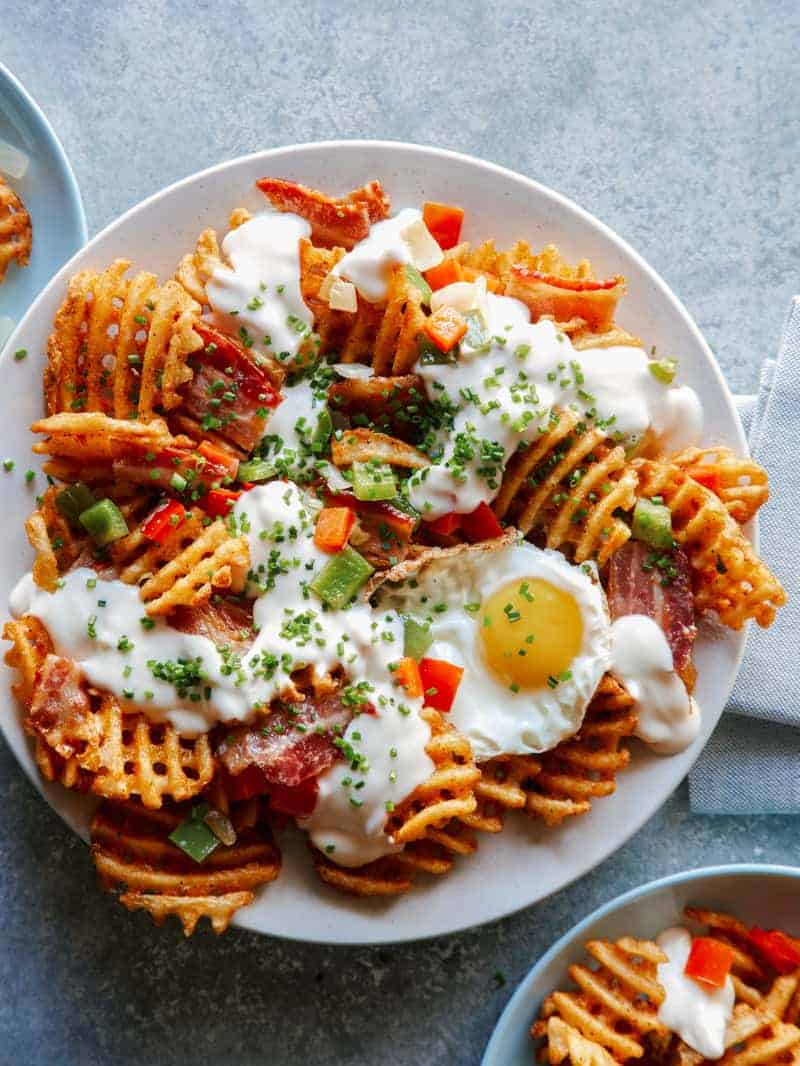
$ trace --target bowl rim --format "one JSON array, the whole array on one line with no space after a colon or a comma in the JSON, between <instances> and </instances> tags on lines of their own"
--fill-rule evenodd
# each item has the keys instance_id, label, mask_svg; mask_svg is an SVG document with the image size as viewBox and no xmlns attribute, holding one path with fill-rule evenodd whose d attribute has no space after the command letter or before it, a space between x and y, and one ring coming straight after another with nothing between
<instances>
[{"instance_id":1,"label":"bowl rim","mask_svg":"<svg viewBox=\"0 0 800 1066\"><path fill-rule=\"evenodd\" d=\"M680 871L645 883L627 891L602 904L566 931L534 964L519 984L498 1019L481 1061L481 1066L498 1066L497 1056L507 1023L519 1012L524 1000L529 1000L531 987L541 972L582 937L585 932L599 921L622 910L630 904L647 897L663 889L717 877L731 877L756 876L768 879L786 878L800 882L800 868L777 864L736 863L717 865Z\"/></svg>"},{"instance_id":2,"label":"bowl rim","mask_svg":"<svg viewBox=\"0 0 800 1066\"><path fill-rule=\"evenodd\" d=\"M183 177L136 203L110 222L64 264L36 298L18 324L10 340L26 329L46 299L73 271L76 260L92 251L100 242L152 205L177 193L185 187L258 161L270 166L285 159L290 165L296 153L317 154L339 151L351 152L369 150L399 157L406 153L419 158L450 160L481 170L489 182L494 177L525 187L535 196L556 206L603 238L611 248L627 256L657 292L660 304L678 316L694 343L700 350L715 382L731 435L742 454L749 454L742 424L729 387L714 355L694 320L678 297L655 269L621 236L590 212L563 194L526 175L487 160L452 150L398 140L344 138L306 142L270 148L229 159ZM262 929L257 922L249 922L246 911L234 918L234 924L268 935L278 935L307 942L358 945L415 941L451 934L489 923L529 907L566 887L597 866L599 862L591 862L585 867L579 864L559 886L536 899L504 906L501 910L468 922L458 919L439 930L414 931L397 929L390 920L387 928L342 939L328 934L299 937ZM640 829L675 791L678 783L651 809L645 803L644 814L634 814L626 823L614 846L600 861L609 858ZM737 644L733 663L725 686L721 686L720 694L727 701L741 665L746 643L746 630L736 634ZM756 519L749 531L754 548L758 549L758 527ZM76 827L62 809L56 811L74 831ZM35 781L36 788L42 793L41 782Z\"/></svg>"}]
</instances>

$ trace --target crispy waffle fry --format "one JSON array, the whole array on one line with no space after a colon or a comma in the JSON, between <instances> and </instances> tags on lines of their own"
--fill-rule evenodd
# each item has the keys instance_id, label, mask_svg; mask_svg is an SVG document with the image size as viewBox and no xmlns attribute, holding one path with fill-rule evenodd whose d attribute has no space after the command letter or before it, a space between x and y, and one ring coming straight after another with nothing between
<instances>
[{"instance_id":1,"label":"crispy waffle fry","mask_svg":"<svg viewBox=\"0 0 800 1066\"><path fill-rule=\"evenodd\" d=\"M403 375L411 373L419 354L419 338L426 317L422 307L422 292L409 279L404 267L399 264L393 268L388 288L386 309L375 339L372 364L375 375Z\"/></svg>"},{"instance_id":2,"label":"crispy waffle fry","mask_svg":"<svg viewBox=\"0 0 800 1066\"><path fill-rule=\"evenodd\" d=\"M4 181L0 175L0 284L2 284L9 265L13 260L20 268L28 265L32 245L32 224L30 216L22 200Z\"/></svg>"},{"instance_id":3,"label":"crispy waffle fry","mask_svg":"<svg viewBox=\"0 0 800 1066\"><path fill-rule=\"evenodd\" d=\"M685 449L671 458L671 462L682 469L691 477L712 490L722 501L733 518L741 524L749 521L769 497L768 477L764 468L752 460L735 456L731 449L722 446L711 448L692 447Z\"/></svg>"},{"instance_id":4,"label":"crispy waffle fry","mask_svg":"<svg viewBox=\"0 0 800 1066\"><path fill-rule=\"evenodd\" d=\"M374 430L357 428L344 430L340 437L332 441L331 454L333 462L340 467L348 466L355 462L364 462L372 460L408 469L420 469L430 465L430 460L428 456L414 447L398 439Z\"/></svg>"},{"instance_id":5,"label":"crispy waffle fry","mask_svg":"<svg viewBox=\"0 0 800 1066\"><path fill-rule=\"evenodd\" d=\"M497 278L502 288L510 281L513 265L523 266L530 270L568 280L594 280L594 275L589 260L581 260L574 268L566 262L556 246L552 244L547 245L538 253L534 253L526 241L518 241L506 252L496 250L493 240L489 240L473 248L468 244L461 244L449 254L467 268Z\"/></svg>"},{"instance_id":6,"label":"crispy waffle fry","mask_svg":"<svg viewBox=\"0 0 800 1066\"><path fill-rule=\"evenodd\" d=\"M175 279L199 305L207 304L206 284L211 279L214 269L223 264L215 229L206 229L199 235L194 251L186 254L181 260L175 274Z\"/></svg>"},{"instance_id":7,"label":"crispy waffle fry","mask_svg":"<svg viewBox=\"0 0 800 1066\"><path fill-rule=\"evenodd\" d=\"M636 478L621 446L609 441L600 429L586 427L572 410L560 412L544 434L527 448L517 452L507 466L500 491L493 504L495 515L535 539L541 539L548 548L570 548L576 563L595 557L601 566L630 536L629 526L614 514L617 509L628 511L634 506Z\"/></svg>"},{"instance_id":8,"label":"crispy waffle fry","mask_svg":"<svg viewBox=\"0 0 800 1066\"><path fill-rule=\"evenodd\" d=\"M786 601L786 594L776 577L756 555L735 520L731 517L722 501L711 491L688 476L685 471L673 463L655 460L635 460L633 464L639 479L637 494L644 497L661 496L672 513L673 535L688 556L693 572L695 607L698 612L716 612L721 622L733 629L740 629L750 617L765 628L774 620L776 609Z\"/></svg>"},{"instance_id":9,"label":"crispy waffle fry","mask_svg":"<svg viewBox=\"0 0 800 1066\"><path fill-rule=\"evenodd\" d=\"M176 280L158 286L156 276L142 272L128 280L129 261L120 258L102 273L83 271L69 281L66 297L57 313L48 343L48 365L45 375L46 408L51 415L67 411L99 411L123 420L133 417L149 422L158 411L175 408L180 403L179 388L192 376L185 364L189 355L203 346L193 327L200 306Z\"/></svg>"},{"instance_id":10,"label":"crispy waffle fry","mask_svg":"<svg viewBox=\"0 0 800 1066\"><path fill-rule=\"evenodd\" d=\"M80 413L62 412L34 422L31 427L32 432L46 435L46 440L35 443L32 450L36 453L74 460L79 463L109 462L123 454L128 447L143 448L158 451L175 443L163 419L154 419L147 423L112 418L102 412Z\"/></svg>"},{"instance_id":11,"label":"crispy waffle fry","mask_svg":"<svg viewBox=\"0 0 800 1066\"><path fill-rule=\"evenodd\" d=\"M25 618L5 624L4 638L13 642L5 661L19 672L14 691L25 707L25 726L65 763L53 762L53 771L60 780L78 780L95 794L120 800L138 796L147 807L159 808L164 799L185 800L199 793L212 779L214 766L210 745L205 734L193 740L181 739L172 726L154 724L142 714L125 715L113 695L97 692L82 681L78 692L73 682L69 687L57 684L64 675L51 675L44 669L52 660L52 642L37 619Z\"/></svg>"},{"instance_id":12,"label":"crispy waffle fry","mask_svg":"<svg viewBox=\"0 0 800 1066\"><path fill-rule=\"evenodd\" d=\"M758 992L754 992L755 1000L747 995L744 986L754 985L762 989L770 976L754 951L748 935L748 928L735 917L701 908L688 907L685 912L687 918L708 928L709 935L730 945L734 952L732 971L733 979L738 982L737 994L740 999L757 1002Z\"/></svg>"},{"instance_id":13,"label":"crispy waffle fry","mask_svg":"<svg viewBox=\"0 0 800 1066\"><path fill-rule=\"evenodd\" d=\"M33 577L37 585L49 591L54 591L58 577L76 561L86 547L86 536L78 536L56 506L57 488L50 485L42 496L39 506L27 519L25 525L29 542L35 553Z\"/></svg>"},{"instance_id":14,"label":"crispy waffle fry","mask_svg":"<svg viewBox=\"0 0 800 1066\"><path fill-rule=\"evenodd\" d=\"M665 995L656 977L658 964L667 960L655 943L624 937L615 943L599 940L590 941L585 948L595 965L574 964L569 969L569 975L578 990L569 992L555 991L544 1001L540 1020L534 1023L531 1034L535 1037L547 1037L551 1017L558 1017L587 1040L604 1048L616 1063L643 1057L648 1033L666 1036L666 1030L657 1017L658 1008Z\"/></svg>"},{"instance_id":15,"label":"crispy waffle fry","mask_svg":"<svg viewBox=\"0 0 800 1066\"><path fill-rule=\"evenodd\" d=\"M97 812L91 827L92 852L97 871L105 887L111 891L120 883L126 887L119 900L129 910L147 910L158 925L171 913L180 919L186 936L193 934L200 916L208 917L216 934L224 932L236 910L254 901L254 889L278 878L281 866L281 856L269 829L263 824L238 830L236 842L230 846L220 846L201 864L195 863L167 839L188 811L184 809L150 812L134 803L123 805L104 803Z\"/></svg>"},{"instance_id":16,"label":"crispy waffle fry","mask_svg":"<svg viewBox=\"0 0 800 1066\"><path fill-rule=\"evenodd\" d=\"M583 1036L575 1029L556 1015L548 1020L546 1033L548 1062L552 1064L560 1064L566 1061L574 1066L615 1066L616 1060L601 1046Z\"/></svg>"},{"instance_id":17,"label":"crispy waffle fry","mask_svg":"<svg viewBox=\"0 0 800 1066\"><path fill-rule=\"evenodd\" d=\"M164 615L179 606L198 606L206 602L214 591L224 590L238 592L243 589L249 565L249 550L245 538L232 536L226 524L220 519L206 528L200 535L142 584L140 593L149 615Z\"/></svg>"}]
</instances>

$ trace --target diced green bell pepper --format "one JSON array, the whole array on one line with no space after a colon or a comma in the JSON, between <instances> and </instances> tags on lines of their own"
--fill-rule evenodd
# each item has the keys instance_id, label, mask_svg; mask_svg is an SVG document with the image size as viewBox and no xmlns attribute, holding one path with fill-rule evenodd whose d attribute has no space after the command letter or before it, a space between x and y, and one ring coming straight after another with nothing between
<instances>
[{"instance_id":1,"label":"diced green bell pepper","mask_svg":"<svg viewBox=\"0 0 800 1066\"><path fill-rule=\"evenodd\" d=\"M662 504L657 504L645 498L641 498L637 501L632 520L632 537L657 550L670 550L674 547L671 513L668 507Z\"/></svg>"},{"instance_id":2,"label":"diced green bell pepper","mask_svg":"<svg viewBox=\"0 0 800 1066\"><path fill-rule=\"evenodd\" d=\"M57 494L55 503L58 509L68 520L73 525L79 525L80 514L93 506L96 501L94 495L87 485L81 481L69 486Z\"/></svg>"},{"instance_id":3,"label":"diced green bell pepper","mask_svg":"<svg viewBox=\"0 0 800 1066\"><path fill-rule=\"evenodd\" d=\"M112 500L105 498L86 509L79 516L80 523L86 530L92 538L96 545L103 547L127 535L129 531L125 518Z\"/></svg>"},{"instance_id":4,"label":"diced green bell pepper","mask_svg":"<svg viewBox=\"0 0 800 1066\"><path fill-rule=\"evenodd\" d=\"M237 480L241 482L249 482L254 483L266 481L275 476L276 472L274 465L267 460L261 459L253 459L245 462L240 462L238 469Z\"/></svg>"},{"instance_id":5,"label":"diced green bell pepper","mask_svg":"<svg viewBox=\"0 0 800 1066\"><path fill-rule=\"evenodd\" d=\"M405 275L408 281L416 287L421 292L423 303L429 306L432 296L432 290L424 277L417 268L410 264L405 264Z\"/></svg>"},{"instance_id":6,"label":"diced green bell pepper","mask_svg":"<svg viewBox=\"0 0 800 1066\"><path fill-rule=\"evenodd\" d=\"M374 571L370 563L354 549L348 546L333 556L324 568L311 583L310 587L326 603L333 609L340 609L348 605L358 591Z\"/></svg>"},{"instance_id":7,"label":"diced green bell pepper","mask_svg":"<svg viewBox=\"0 0 800 1066\"><path fill-rule=\"evenodd\" d=\"M220 841L204 820L205 816L209 811L209 804L201 803L194 807L188 817L181 822L169 836L169 840L197 863L201 863L220 845Z\"/></svg>"},{"instance_id":8,"label":"diced green bell pepper","mask_svg":"<svg viewBox=\"0 0 800 1066\"><path fill-rule=\"evenodd\" d=\"M656 361L652 361L648 364L650 372L657 380L663 384L668 385L673 382L677 369L677 360L667 358Z\"/></svg>"},{"instance_id":9,"label":"diced green bell pepper","mask_svg":"<svg viewBox=\"0 0 800 1066\"><path fill-rule=\"evenodd\" d=\"M405 617L404 622L404 655L418 661L422 659L433 641L433 637L428 626L411 617Z\"/></svg>"},{"instance_id":10,"label":"diced green bell pepper","mask_svg":"<svg viewBox=\"0 0 800 1066\"><path fill-rule=\"evenodd\" d=\"M379 501L393 499L397 493L397 485L394 473L389 465L372 461L366 462L356 462L352 463L353 490L357 499L364 501Z\"/></svg>"},{"instance_id":11,"label":"diced green bell pepper","mask_svg":"<svg viewBox=\"0 0 800 1066\"><path fill-rule=\"evenodd\" d=\"M331 414L326 406L318 413L317 424L311 440L311 446L312 452L316 455L321 455L327 446L333 431L333 424Z\"/></svg>"}]
</instances>

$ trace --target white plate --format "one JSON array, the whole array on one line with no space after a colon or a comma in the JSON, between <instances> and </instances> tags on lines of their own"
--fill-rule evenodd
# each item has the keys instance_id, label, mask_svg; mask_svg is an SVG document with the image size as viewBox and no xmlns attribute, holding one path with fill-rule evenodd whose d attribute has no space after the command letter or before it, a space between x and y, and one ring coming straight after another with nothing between
<instances>
[{"instance_id":1,"label":"white plate","mask_svg":"<svg viewBox=\"0 0 800 1066\"><path fill-rule=\"evenodd\" d=\"M535 1061L529 1030L545 997L551 992L568 984L568 966L585 958L584 945L591 939L616 939L628 935L638 938L652 938L665 929L685 922L684 907L695 906L735 915L750 925L781 929L796 936L800 933L800 909L797 902L800 889L800 871L789 867L752 864L726 866L684 872L644 885L605 904L570 930L537 962L517 989L501 1015L482 1060L482 1066L528 1066Z\"/></svg>"},{"instance_id":2,"label":"white plate","mask_svg":"<svg viewBox=\"0 0 800 1066\"><path fill-rule=\"evenodd\" d=\"M682 379L695 387L703 399L709 441L728 443L744 455L747 448L733 402L709 349L686 311L655 272L620 238L569 200L524 177L475 159L435 149L388 142L329 142L267 151L224 164L184 180L134 208L100 234L62 270L32 307L6 352L25 346L31 355L21 364L6 357L0 365L0 423L5 427L4 452L18 461L14 474L0 474L5 505L0 516L0 600L5 603L16 579L30 566L31 553L24 536L23 518L32 507L34 492L24 484L23 471L31 465L29 423L41 414L41 376L47 335L68 276L84 267L102 269L118 256L168 277L204 226L224 231L229 211L237 205L264 206L254 180L264 175L281 176L334 192L344 192L376 176L383 181L396 208L429 199L456 202L466 209L465 239L495 238L502 247L523 236L536 246L553 240L571 260L589 256L600 274L625 274L629 288L620 321L662 352L680 357ZM298 939L352 944L410 940L448 933L503 916L557 891L611 854L665 801L694 761L713 728L729 695L744 646L744 634L704 634L697 647L698 699L703 711L703 734L688 751L665 760L638 749L614 796L598 802L591 813L554 832L513 816L503 834L481 838L479 855L459 863L449 876L422 881L414 891L392 901L350 900L319 884L300 840L285 840L283 876L235 919L246 928ZM10 694L2 703L2 725L13 751L50 803L85 839L90 804L80 796L41 785ZM11 673L5 668L3 693L7 693Z\"/></svg>"}]
</instances>

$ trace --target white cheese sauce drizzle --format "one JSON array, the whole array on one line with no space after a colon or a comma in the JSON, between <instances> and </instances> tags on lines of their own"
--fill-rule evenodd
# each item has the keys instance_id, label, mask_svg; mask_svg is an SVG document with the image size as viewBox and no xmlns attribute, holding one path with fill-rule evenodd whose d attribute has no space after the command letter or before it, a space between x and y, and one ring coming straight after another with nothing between
<instances>
[{"instance_id":1,"label":"white cheese sauce drizzle","mask_svg":"<svg viewBox=\"0 0 800 1066\"><path fill-rule=\"evenodd\" d=\"M156 721L170 721L184 736L204 732L218 722L247 721L290 686L290 672L309 665L320 677L342 664L349 679L345 693L358 710L369 705L375 713L358 713L343 734L359 766L342 761L320 776L318 806L305 824L315 843L341 864L358 865L397 848L382 831L390 804L398 804L434 771L425 749L431 730L420 717L421 699L410 699L393 683L391 667L403 654L403 623L395 612L375 610L363 602L344 610L327 610L308 586L331 559L313 544L315 506L294 484L276 481L243 493L233 512L237 529L248 538L251 562L248 594L254 598L255 642L236 659L205 637L177 632L159 619L143 628L144 610L136 588L115 580L101 580L91 569L81 568L68 573L54 594L37 588L28 574L11 595L13 615L33 614L48 628L57 652L77 662L90 683L113 693L127 710L142 710ZM195 679L180 696L174 685L154 675L151 663L196 663Z\"/></svg>"},{"instance_id":2,"label":"white cheese sauce drizzle","mask_svg":"<svg viewBox=\"0 0 800 1066\"><path fill-rule=\"evenodd\" d=\"M692 942L692 936L684 927L674 927L663 932L657 939L657 944L667 957L667 961L657 966L657 977L665 992L665 998L658 1011L658 1020L706 1059L717 1060L725 1053L725 1032L733 1016L735 992L732 980L728 975L724 987L707 989L684 973Z\"/></svg>"},{"instance_id":3,"label":"white cheese sauce drizzle","mask_svg":"<svg viewBox=\"0 0 800 1066\"><path fill-rule=\"evenodd\" d=\"M698 736L701 724L701 715L695 701L688 695L684 683L674 670L672 651L662 630L654 620L645 615L629 615L617 619L612 625L611 670L625 687L633 700L638 719L635 734L659 754L674 754L687 748Z\"/></svg>"},{"instance_id":4,"label":"white cheese sauce drizzle","mask_svg":"<svg viewBox=\"0 0 800 1066\"><path fill-rule=\"evenodd\" d=\"M353 283L361 296L370 303L378 303L386 300L388 283L393 267L397 264L413 263L412 249L402 235L404 230L422 218L421 211L413 208L405 208L392 217L372 225L367 237L356 245L334 266L332 273Z\"/></svg>"},{"instance_id":5,"label":"white cheese sauce drizzle","mask_svg":"<svg viewBox=\"0 0 800 1066\"><path fill-rule=\"evenodd\" d=\"M646 353L639 347L620 346L576 351L569 338L547 319L532 324L527 306L515 299L487 293L484 286L461 282L433 293L432 307L447 305L478 315L489 337L475 347L463 340L456 361L437 363L421 358L414 369L424 380L429 400L450 410L436 441L440 449L433 465L411 476L410 501L429 521L450 512L468 513L497 494L505 465L519 446L534 441L549 428L551 409L571 407L590 423L606 427L608 434L633 447L650 430L673 450L697 438L703 421L699 399L691 388L665 386L652 375Z\"/></svg>"},{"instance_id":6,"label":"white cheese sauce drizzle","mask_svg":"<svg viewBox=\"0 0 800 1066\"><path fill-rule=\"evenodd\" d=\"M222 250L231 266L217 266L206 286L208 301L220 326L242 339L247 346L273 355L283 361L295 357L312 330L313 316L303 300L300 285L299 240L310 236L310 225L303 219L290 213L264 212L227 233L222 243Z\"/></svg>"}]
</instances>

